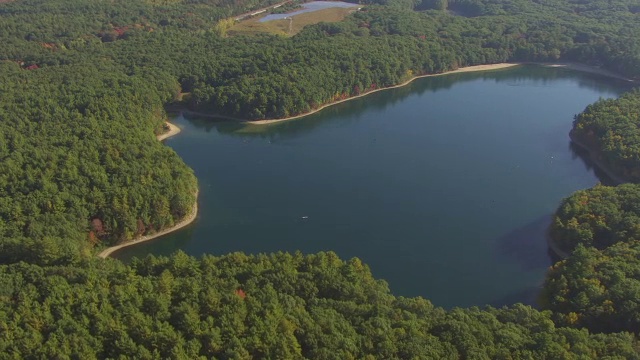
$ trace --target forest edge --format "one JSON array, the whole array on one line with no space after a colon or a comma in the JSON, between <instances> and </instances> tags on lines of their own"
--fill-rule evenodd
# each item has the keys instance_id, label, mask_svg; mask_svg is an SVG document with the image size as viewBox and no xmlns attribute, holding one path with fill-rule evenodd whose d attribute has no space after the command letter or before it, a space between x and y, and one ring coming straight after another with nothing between
<instances>
[{"instance_id":1,"label":"forest edge","mask_svg":"<svg viewBox=\"0 0 640 360\"><path fill-rule=\"evenodd\" d=\"M106 258L115 252L123 248L152 240L178 230L192 223L196 219L198 211L198 192L196 191L193 207L188 215L172 227L166 228L156 233L147 235L124 242L107 248L101 251L97 256L101 258ZM166 120L166 125L168 126L169 130L157 136L157 141L162 141L168 138L176 135L181 132L182 129Z\"/></svg>"},{"instance_id":2,"label":"forest edge","mask_svg":"<svg viewBox=\"0 0 640 360\"><path fill-rule=\"evenodd\" d=\"M535 65L555 68L559 68L589 73L608 77L630 82L636 82L636 80L630 79L605 69L578 63L567 62L559 63L531 62L519 62L515 63L501 63L469 66L460 68L453 70L440 73L420 75L411 78L403 83L373 90L354 96L328 103L321 106L308 112L284 118L255 120L250 120L224 115L200 112L186 109L175 109L185 114L209 118L234 121L244 123L250 125L269 125L282 122L299 119L316 113L326 108L342 103L367 96L376 92L403 87L411 83L416 79L461 73L487 71L504 69L522 65Z\"/></svg>"},{"instance_id":3,"label":"forest edge","mask_svg":"<svg viewBox=\"0 0 640 360\"><path fill-rule=\"evenodd\" d=\"M331 106L366 96L375 92L398 88L408 85L416 79L460 73L499 70L522 65L534 65L580 71L609 77L631 82L635 81L613 72L592 66L576 63L552 63L526 62L524 63L502 63L470 66L436 74L429 74L416 76L400 84L374 90L358 95L326 104L309 112L285 118L262 120L249 120L221 115L203 113L187 110L181 110L183 113L212 118L236 121L253 125L268 125L281 122L298 119L311 115ZM197 201L198 195L196 191L196 200L190 213L183 219L173 226L153 234L147 235L104 249L97 256L105 259L118 250L144 242L150 241L178 230L192 223L197 216L198 206ZM615 175L600 162L590 148L570 136L572 141L577 145L587 150L592 160L597 167L618 183L623 182L621 178ZM169 130L157 136L159 142L180 133L181 129L167 120L166 124ZM547 240L550 249L557 256L563 259L569 255L558 247L549 236Z\"/></svg>"}]
</instances>

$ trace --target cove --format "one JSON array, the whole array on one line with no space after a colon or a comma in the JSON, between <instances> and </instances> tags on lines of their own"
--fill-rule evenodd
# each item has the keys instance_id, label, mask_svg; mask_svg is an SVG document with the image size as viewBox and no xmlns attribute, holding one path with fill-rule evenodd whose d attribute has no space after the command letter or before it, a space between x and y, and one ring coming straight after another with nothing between
<instances>
[{"instance_id":1,"label":"cove","mask_svg":"<svg viewBox=\"0 0 640 360\"><path fill-rule=\"evenodd\" d=\"M594 75L535 66L523 66L494 72L454 74L417 80L405 87L384 91L334 106L303 119L263 126L178 117L172 120L183 132L165 141L194 169L200 183L199 214L193 225L153 241L124 249L113 255L125 261L148 254L167 255L179 249L196 256L206 253L218 255L236 251L251 253L286 251L309 253L334 250L343 259L358 257L370 267L375 277L386 280L395 296L423 296L439 306L501 305L522 302L533 305L547 269L551 264L545 237L551 215L564 196L606 180L571 147L568 135L574 115L601 97L615 97L629 88L624 83Z\"/></svg>"}]
</instances>

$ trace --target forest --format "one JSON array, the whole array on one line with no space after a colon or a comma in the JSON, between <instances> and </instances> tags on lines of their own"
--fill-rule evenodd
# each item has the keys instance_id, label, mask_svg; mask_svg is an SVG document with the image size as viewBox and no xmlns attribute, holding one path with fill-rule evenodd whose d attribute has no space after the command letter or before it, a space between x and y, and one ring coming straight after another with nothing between
<instances>
[{"instance_id":1,"label":"forest","mask_svg":"<svg viewBox=\"0 0 640 360\"><path fill-rule=\"evenodd\" d=\"M244 119L269 119L301 114L330 102L400 83L416 75L437 73L469 65L509 62L574 61L611 70L632 79L640 79L640 7L635 0L592 1L588 0L364 0L364 8L340 22L311 25L292 37L268 35L228 36L223 25L229 18L279 1L235 0L17 0L0 3L0 318L0 352L3 358L144 358L481 359L640 359L639 246L640 188L640 140L638 136L640 92L631 92L617 99L598 101L576 116L572 137L590 150L605 165L630 183L614 187L599 186L572 194L560 204L550 230L551 239L571 255L551 268L540 298L540 310L519 304L503 308L440 309L421 298L398 298L357 259L341 260L334 253L205 256L199 260L178 252L170 258L150 256L128 264L95 258L99 249L171 226L191 212L198 186L195 175L172 150L155 139L163 128L167 108L177 107Z\"/></svg>"},{"instance_id":2,"label":"forest","mask_svg":"<svg viewBox=\"0 0 640 360\"><path fill-rule=\"evenodd\" d=\"M592 334L583 329L556 326L549 311L538 311L522 304L503 309L483 308L444 310L421 298L404 298L391 295L385 282L372 278L370 270L357 259L342 261L333 252L310 255L282 253L252 256L236 253L219 257L205 256L199 260L178 252L171 258L150 256L127 265L114 261L91 259L79 265L40 266L21 262L0 268L0 323L3 327L0 348L5 358L64 358L90 359L101 358L182 359L479 359L639 359L638 340L632 333Z\"/></svg>"}]
</instances>

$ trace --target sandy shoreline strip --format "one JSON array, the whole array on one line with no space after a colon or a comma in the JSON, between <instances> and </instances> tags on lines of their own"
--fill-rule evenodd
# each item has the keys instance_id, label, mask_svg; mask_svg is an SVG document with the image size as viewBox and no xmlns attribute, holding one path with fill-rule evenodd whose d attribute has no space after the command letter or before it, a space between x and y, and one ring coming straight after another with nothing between
<instances>
[{"instance_id":1,"label":"sandy shoreline strip","mask_svg":"<svg viewBox=\"0 0 640 360\"><path fill-rule=\"evenodd\" d=\"M172 227L163 230L156 233L131 240L118 245L112 246L105 249L98 254L98 257L102 258L106 258L114 252L126 247L130 246L151 240L162 236L182 228L188 225L194 221L197 216L198 207L197 200L198 194L196 191L196 200L190 213L187 217L183 219Z\"/></svg>"},{"instance_id":2,"label":"sandy shoreline strip","mask_svg":"<svg viewBox=\"0 0 640 360\"><path fill-rule=\"evenodd\" d=\"M400 84L377 89L351 97L325 104L314 110L301 114L289 117L277 119L255 120L248 120L224 115L210 114L188 110L183 110L184 113L199 116L236 121L251 125L267 125L287 121L298 119L314 114L326 108L342 103L367 96L368 95L377 92L402 87L420 78L440 76L457 73L474 72L479 71L496 70L522 65L518 63L501 63L497 64L479 65L465 67L450 71L436 74L431 74L416 76Z\"/></svg>"},{"instance_id":3,"label":"sandy shoreline strip","mask_svg":"<svg viewBox=\"0 0 640 360\"><path fill-rule=\"evenodd\" d=\"M167 121L164 123L169 127L169 131L168 131L157 136L157 141L162 141L170 137L177 135L181 130L179 127Z\"/></svg>"},{"instance_id":4,"label":"sandy shoreline strip","mask_svg":"<svg viewBox=\"0 0 640 360\"><path fill-rule=\"evenodd\" d=\"M197 190L195 196L196 200L190 213L183 219L171 227L162 230L156 233L144 236L113 246L107 248L101 251L97 256L101 258L106 258L115 252L123 248L155 239L180 229L192 223L197 216L198 210L198 193ZM181 131L179 127L167 121L166 123L170 129L168 132L158 135L157 138L160 141L164 140L179 133Z\"/></svg>"},{"instance_id":5,"label":"sandy shoreline strip","mask_svg":"<svg viewBox=\"0 0 640 360\"><path fill-rule=\"evenodd\" d=\"M507 68L520 65L521 64L509 63L500 63L497 64L469 66L446 72L435 74L420 75L412 78L400 84L388 87L377 89L345 99L326 104L318 108L306 113L290 117L280 119L245 121L246 122L255 125L266 125L286 121L297 119L316 113L326 108L331 106L363 97L376 92L402 87L407 85L417 79L422 78L440 76L451 74L459 73L483 71L496 70Z\"/></svg>"},{"instance_id":6,"label":"sandy shoreline strip","mask_svg":"<svg viewBox=\"0 0 640 360\"><path fill-rule=\"evenodd\" d=\"M596 74L631 82L635 81L607 70L591 66L578 63L543 63L527 62L525 63L504 63L470 66L446 72L435 74L429 74L414 77L400 84L371 91L352 97L326 104L309 112L290 117L280 119L260 120L248 120L228 116L204 113L186 110L183 110L184 113L213 118L231 120L253 125L267 125L302 118L320 111L328 107L341 103L366 96L375 92L402 87L420 78L448 75L449 74L495 70L503 69L521 65L536 65L549 67L560 68ZM188 225L196 219L198 207L197 200L198 193L196 193L196 201L190 214L185 218L172 227L163 230L157 233L131 240L124 243L107 248L98 254L99 257L106 258L114 252L123 248L151 240L162 236L182 228ZM166 123L170 129L168 132L158 135L157 140L162 141L177 134L181 131L179 127L167 121ZM562 257L567 255L555 247L555 252Z\"/></svg>"},{"instance_id":7,"label":"sandy shoreline strip","mask_svg":"<svg viewBox=\"0 0 640 360\"><path fill-rule=\"evenodd\" d=\"M634 81L620 75L604 69L578 63L572 63L568 62L558 63L526 62L520 63L502 63L470 66L464 67L454 70L441 73L416 76L400 84L388 87L378 89L345 99L325 104L320 107L309 112L285 118L260 120L248 120L224 115L210 114L195 111L183 110L184 113L199 116L235 121L251 125L268 125L302 118L311 115L331 106L363 97L376 92L402 87L409 84L417 79L429 77L442 76L451 74L497 70L523 65L534 65L572 70L590 73L609 77L631 82Z\"/></svg>"}]
</instances>

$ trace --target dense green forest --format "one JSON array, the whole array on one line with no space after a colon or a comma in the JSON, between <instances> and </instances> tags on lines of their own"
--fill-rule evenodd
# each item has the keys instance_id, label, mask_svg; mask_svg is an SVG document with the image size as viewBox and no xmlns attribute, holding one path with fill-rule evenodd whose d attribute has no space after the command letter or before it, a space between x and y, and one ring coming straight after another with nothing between
<instances>
[{"instance_id":1,"label":"dense green forest","mask_svg":"<svg viewBox=\"0 0 640 360\"><path fill-rule=\"evenodd\" d=\"M626 242L636 239L640 239L640 186L633 184L626 184L615 187L603 186L599 185L593 188L576 192L564 200L556 212L554 221L551 226L550 233L562 250L571 252L579 245L604 249L618 242Z\"/></svg>"},{"instance_id":2,"label":"dense green forest","mask_svg":"<svg viewBox=\"0 0 640 360\"><path fill-rule=\"evenodd\" d=\"M609 335L591 334L585 330L555 326L550 312L541 312L524 305L516 305L507 309L480 308L444 310L421 298L393 297L384 282L373 278L368 268L358 260L342 261L333 253L321 253L314 255L282 254L252 256L236 253L220 257L205 256L200 261L179 252L171 258L156 258L151 256L127 266L115 261L90 260L79 266L41 266L23 263L0 267L0 321L3 331L0 340L0 351L7 358L70 358L210 359L474 359L638 359L640 347L635 336L627 332Z\"/></svg>"},{"instance_id":3,"label":"dense green forest","mask_svg":"<svg viewBox=\"0 0 640 360\"><path fill-rule=\"evenodd\" d=\"M57 67L55 71L26 71L12 63L2 63L0 72L12 81L1 81L0 128L0 260L5 263L23 260L45 263L53 263L91 253L90 247L100 241L113 243L169 226L192 210L196 188L196 181L192 171L182 163L175 153L155 140L154 132L162 128L165 118L162 104L172 98L179 89L178 84L166 75L149 70L141 71L139 75L130 76L117 72L107 64L97 64L92 67L69 65Z\"/></svg>"},{"instance_id":4,"label":"dense green forest","mask_svg":"<svg viewBox=\"0 0 640 360\"><path fill-rule=\"evenodd\" d=\"M545 306L553 310L559 319L559 324L584 326L595 332L613 332L623 330L636 333L640 332L640 243L633 241L616 244L602 251L595 248L581 246L566 260L555 265L550 271L541 300Z\"/></svg>"},{"instance_id":5,"label":"dense green forest","mask_svg":"<svg viewBox=\"0 0 640 360\"><path fill-rule=\"evenodd\" d=\"M594 150L593 153L600 162L614 173L632 182L640 182L640 132L638 125L640 118L640 89L623 94L619 99L601 100L589 106L575 118L572 134L573 139Z\"/></svg>"},{"instance_id":6,"label":"dense green forest","mask_svg":"<svg viewBox=\"0 0 640 360\"><path fill-rule=\"evenodd\" d=\"M640 122L640 91L634 90L616 99L598 101L576 116L571 133L572 140L588 150L595 161L611 173L630 182L615 187L598 185L593 188L576 192L564 200L557 210L550 229L551 240L563 251L571 254L567 259L556 264L549 272L541 298L541 304L554 312L554 318L559 325L585 327L595 332L614 332L622 330L638 333L640 329L640 249L640 170L640 138L637 133Z\"/></svg>"},{"instance_id":7,"label":"dense green forest","mask_svg":"<svg viewBox=\"0 0 640 360\"><path fill-rule=\"evenodd\" d=\"M545 312L521 305L504 308L441 309L420 298L397 298L356 259L345 262L331 253L209 256L197 260L180 253L170 258L147 258L125 265L113 260L94 259L96 249L168 227L191 211L197 189L195 175L172 151L154 138L162 129L167 105L250 119L276 118L303 113L330 102L399 83L417 75L447 71L461 66L511 61L576 61L609 69L631 78L640 78L640 7L635 0L588 1L560 0L387 0L365 1L366 6L342 22L313 24L291 38L269 35L227 37L220 21L278 1L166 0L18 0L0 3L0 343L2 358L261 358L508 359L639 359L638 268L638 185L599 187L576 193L561 204L551 229L553 239L572 255L552 268L540 300ZM618 99L598 102L576 118L573 137L586 143L606 165L634 182L638 181L638 91Z\"/></svg>"}]
</instances>

